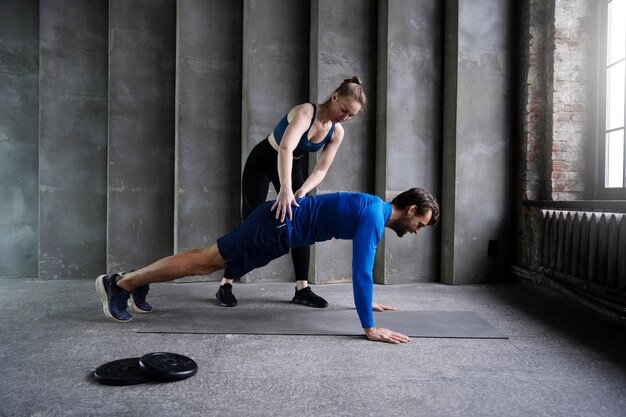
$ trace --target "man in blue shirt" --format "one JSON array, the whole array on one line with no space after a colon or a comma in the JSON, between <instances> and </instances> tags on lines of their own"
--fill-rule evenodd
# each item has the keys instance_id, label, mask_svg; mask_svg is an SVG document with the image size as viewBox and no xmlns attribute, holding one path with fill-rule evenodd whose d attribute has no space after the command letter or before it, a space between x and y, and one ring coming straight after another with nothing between
<instances>
[{"instance_id":1,"label":"man in blue shirt","mask_svg":"<svg viewBox=\"0 0 626 417\"><path fill-rule=\"evenodd\" d=\"M373 270L375 251L386 227L393 229L399 237L407 233L417 233L424 227L437 224L439 219L439 207L433 196L425 189L413 188L398 195L390 202L385 202L375 196L362 193L338 193L314 195L298 199L292 210L292 216L281 221L272 211L272 201L259 206L238 228L218 239L216 244L208 248L191 250L164 258L144 268L126 273L99 276L96 280L96 287L101 299L105 315L114 321L124 322L132 319L126 308L138 313L149 312L152 308L145 300L150 283L169 281L184 276L207 275L228 266L234 277L239 278L254 269L265 265L274 259L288 253L290 248L308 245L334 238L353 240L352 280L355 305L366 336L371 340L398 343L409 342L409 338L402 334L374 326L372 309L381 310L394 308L373 303ZM221 287L231 286L233 280L226 280Z\"/></svg>"}]
</instances>

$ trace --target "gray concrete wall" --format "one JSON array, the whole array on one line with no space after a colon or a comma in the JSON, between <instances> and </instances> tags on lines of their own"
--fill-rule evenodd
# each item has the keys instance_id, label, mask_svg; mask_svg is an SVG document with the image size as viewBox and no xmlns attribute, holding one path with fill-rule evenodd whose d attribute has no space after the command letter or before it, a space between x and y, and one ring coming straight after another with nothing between
<instances>
[{"instance_id":1,"label":"gray concrete wall","mask_svg":"<svg viewBox=\"0 0 626 417\"><path fill-rule=\"evenodd\" d=\"M110 30L109 65L108 207L107 271L116 271L137 268L173 252L174 112L175 38L176 1L172 0L139 0L131 2L123 0L109 0L109 26Z\"/></svg>"},{"instance_id":2,"label":"gray concrete wall","mask_svg":"<svg viewBox=\"0 0 626 417\"><path fill-rule=\"evenodd\" d=\"M0 2L0 214L0 277L38 277L38 152L39 132L38 127L39 110L38 106L39 86L39 2L35 0L14 0Z\"/></svg>"},{"instance_id":3,"label":"gray concrete wall","mask_svg":"<svg viewBox=\"0 0 626 417\"><path fill-rule=\"evenodd\" d=\"M352 0L339 2L328 0L312 0L311 5L311 70L310 95L312 101L321 102L326 100L345 78L355 75L360 77L369 102L368 108L352 120L344 124L345 136L334 162L325 179L317 189L317 193L340 191L374 192L375 119L376 115L376 56L377 40L376 31L371 29L376 27L377 5L375 1ZM312 273L309 280L318 283L351 280L351 266L352 242L333 240L315 245L312 254ZM314 165L317 157L313 156L308 163L311 169Z\"/></svg>"},{"instance_id":4,"label":"gray concrete wall","mask_svg":"<svg viewBox=\"0 0 626 417\"><path fill-rule=\"evenodd\" d=\"M0 166L0 209L10 214L1 220L0 276L36 276L43 278L91 277L103 271L134 268L176 251L210 244L239 223L241 168L252 146L264 137L291 106L306 100L323 102L346 76L360 75L369 99L369 108L344 126L347 134L333 166L317 192L352 191L375 192L388 199L407 188L421 185L442 198L441 246L435 228L400 240L388 233L377 259L377 280L387 283L437 280L439 248L443 281L453 283L479 282L498 275L508 262L509 229L508 200L510 144L508 128L510 10L513 6L499 0L447 1L443 6L433 0L363 0L292 2L285 0L231 2L190 0L124 1L43 0L39 2L2 2L2 64L0 151L8 162ZM351 279L351 242L331 241L314 246L311 280L317 284ZM288 257L245 278L249 280L292 280L292 265ZM39 22L39 107L36 101L37 18ZM437 30L443 19L448 26L444 44ZM497 242L497 253L488 256L489 241ZM28 123L40 110L39 126ZM442 80L441 54L447 63Z\"/></svg>"},{"instance_id":5,"label":"gray concrete wall","mask_svg":"<svg viewBox=\"0 0 626 417\"><path fill-rule=\"evenodd\" d=\"M72 278L91 277L105 270L106 207L107 87L107 46L108 13L106 1L54 0L40 0L40 112L39 191L39 278Z\"/></svg>"},{"instance_id":6,"label":"gray concrete wall","mask_svg":"<svg viewBox=\"0 0 626 417\"><path fill-rule=\"evenodd\" d=\"M444 177L443 216L447 219L443 225L442 248L442 281L452 284L476 283L503 278L509 261L510 226L509 203L511 144L508 109L509 93L510 51L509 38L511 5L507 2L492 0L446 1L446 18L458 17L446 21L446 71L444 83L448 90L445 96L444 145L443 173ZM497 250L491 255L487 254L490 241L496 242Z\"/></svg>"},{"instance_id":7,"label":"gray concrete wall","mask_svg":"<svg viewBox=\"0 0 626 417\"><path fill-rule=\"evenodd\" d=\"M193 0L178 3L178 31L176 137L176 214L175 222L176 251L212 245L216 239L239 224L241 137L242 22L243 6L236 2ZM221 274L214 274L214 278L220 278Z\"/></svg>"},{"instance_id":8,"label":"gray concrete wall","mask_svg":"<svg viewBox=\"0 0 626 417\"><path fill-rule=\"evenodd\" d=\"M441 95L443 36L443 4L435 0L414 1L410 0L379 1L379 42L377 127L376 182L376 194L389 201L398 194L410 188L419 187L426 188L438 197L440 188L440 157L442 137L441 127ZM381 283L399 283L429 281L438 281L439 228L426 228L416 237L411 235L400 238L389 230L385 234L377 253L375 280Z\"/></svg>"},{"instance_id":9,"label":"gray concrete wall","mask_svg":"<svg viewBox=\"0 0 626 417\"><path fill-rule=\"evenodd\" d=\"M251 0L245 2L244 48L242 126L242 170L251 149L268 135L280 119L295 105L308 101L309 63L309 1L273 0ZM295 279L291 258L287 255L271 264L257 270L243 278L243 282L260 280L291 281ZM268 199L274 199L277 193L270 184Z\"/></svg>"}]
</instances>

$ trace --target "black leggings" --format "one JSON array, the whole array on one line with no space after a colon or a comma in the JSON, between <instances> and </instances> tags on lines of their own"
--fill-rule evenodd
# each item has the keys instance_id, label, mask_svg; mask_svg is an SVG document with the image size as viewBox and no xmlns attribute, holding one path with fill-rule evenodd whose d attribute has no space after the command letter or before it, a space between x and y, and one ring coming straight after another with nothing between
<instances>
[{"instance_id":1,"label":"black leggings","mask_svg":"<svg viewBox=\"0 0 626 417\"><path fill-rule=\"evenodd\" d=\"M247 218L255 208L266 201L270 182L278 193L280 189L280 184L278 170L278 154L266 138L255 146L250 153L245 164L242 179L242 219ZM310 258L310 251L308 246L291 248L291 254L294 267L296 280L308 280L308 274ZM305 166L305 155L300 158L293 160L292 173L292 188L294 192L300 188L304 182L303 170ZM224 278L233 279L232 275L227 267L224 274Z\"/></svg>"}]
</instances>

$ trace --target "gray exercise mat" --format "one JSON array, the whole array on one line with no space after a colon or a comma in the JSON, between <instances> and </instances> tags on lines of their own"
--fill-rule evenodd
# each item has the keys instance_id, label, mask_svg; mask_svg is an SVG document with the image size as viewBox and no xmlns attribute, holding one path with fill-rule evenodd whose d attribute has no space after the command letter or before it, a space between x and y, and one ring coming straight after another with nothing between
<instances>
[{"instance_id":1,"label":"gray exercise mat","mask_svg":"<svg viewBox=\"0 0 626 417\"><path fill-rule=\"evenodd\" d=\"M309 309L231 308L208 307L200 309L178 309L165 312L153 318L146 324L136 331L143 333L245 334L298 335L340 335L344 336L363 335L356 311L352 309ZM507 337L473 312L461 311L388 311L374 314L376 326L390 329L412 337L433 338L481 338L506 339Z\"/></svg>"}]
</instances>

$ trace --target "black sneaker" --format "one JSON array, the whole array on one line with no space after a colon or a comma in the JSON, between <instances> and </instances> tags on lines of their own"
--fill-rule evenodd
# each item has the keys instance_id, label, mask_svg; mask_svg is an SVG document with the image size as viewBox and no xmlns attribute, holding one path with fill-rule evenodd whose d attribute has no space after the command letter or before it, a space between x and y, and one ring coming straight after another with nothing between
<instances>
[{"instance_id":1,"label":"black sneaker","mask_svg":"<svg viewBox=\"0 0 626 417\"><path fill-rule=\"evenodd\" d=\"M128 308L131 312L138 313L147 313L151 312L153 308L150 304L146 302L146 297L149 290L149 285L147 284L134 289L135 290L131 291L131 295L128 301Z\"/></svg>"},{"instance_id":2,"label":"black sneaker","mask_svg":"<svg viewBox=\"0 0 626 417\"><path fill-rule=\"evenodd\" d=\"M295 294L291 302L294 303L317 308L326 308L328 305L327 301L322 298L314 293L311 288L308 286L300 290L295 289Z\"/></svg>"},{"instance_id":3,"label":"black sneaker","mask_svg":"<svg viewBox=\"0 0 626 417\"><path fill-rule=\"evenodd\" d=\"M228 307L232 307L237 306L237 301L235 297L232 292L232 284L227 283L220 286L218 292L216 293L216 297L218 301L220 306Z\"/></svg>"},{"instance_id":4,"label":"black sneaker","mask_svg":"<svg viewBox=\"0 0 626 417\"><path fill-rule=\"evenodd\" d=\"M129 321L133 318L126 310L130 293L121 288L116 284L116 279L120 274L113 274L111 275L101 275L97 278L95 283L96 289L100 297L103 307L104 314L110 319L117 322L125 322Z\"/></svg>"}]
</instances>

